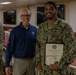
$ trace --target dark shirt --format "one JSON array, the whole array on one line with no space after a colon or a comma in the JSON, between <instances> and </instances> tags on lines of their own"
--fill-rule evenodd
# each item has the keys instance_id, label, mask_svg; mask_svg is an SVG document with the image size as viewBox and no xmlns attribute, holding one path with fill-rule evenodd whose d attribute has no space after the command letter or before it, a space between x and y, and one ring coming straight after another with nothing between
<instances>
[{"instance_id":1,"label":"dark shirt","mask_svg":"<svg viewBox=\"0 0 76 75\"><path fill-rule=\"evenodd\" d=\"M33 58L35 55L35 50L36 38L37 28L31 25L29 25L28 29L24 28L21 22L17 27L14 27L10 33L9 41L6 49L6 59L5 62L6 60L5 65L7 67L11 66L10 65L10 61L13 54L14 58Z\"/></svg>"}]
</instances>

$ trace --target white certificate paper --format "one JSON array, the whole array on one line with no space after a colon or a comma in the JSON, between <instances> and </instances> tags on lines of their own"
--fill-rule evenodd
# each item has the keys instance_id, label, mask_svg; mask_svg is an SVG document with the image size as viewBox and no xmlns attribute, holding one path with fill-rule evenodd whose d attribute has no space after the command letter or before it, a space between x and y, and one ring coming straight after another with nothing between
<instances>
[{"instance_id":1,"label":"white certificate paper","mask_svg":"<svg viewBox=\"0 0 76 75\"><path fill-rule=\"evenodd\" d=\"M46 43L46 47L45 60L45 64L47 65L54 64L56 61L59 62L63 53L63 44L56 44Z\"/></svg>"}]
</instances>

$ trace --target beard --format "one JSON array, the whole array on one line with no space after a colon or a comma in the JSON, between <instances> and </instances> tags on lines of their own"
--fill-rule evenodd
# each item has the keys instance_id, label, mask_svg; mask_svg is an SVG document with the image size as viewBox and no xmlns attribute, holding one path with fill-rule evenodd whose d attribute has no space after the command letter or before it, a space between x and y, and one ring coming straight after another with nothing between
<instances>
[{"instance_id":1,"label":"beard","mask_svg":"<svg viewBox=\"0 0 76 75\"><path fill-rule=\"evenodd\" d=\"M48 13L45 14L47 20L51 20L55 18L54 17L57 15L51 13L50 12L48 16Z\"/></svg>"},{"instance_id":2,"label":"beard","mask_svg":"<svg viewBox=\"0 0 76 75\"><path fill-rule=\"evenodd\" d=\"M54 18L52 17L47 17L47 20L52 20Z\"/></svg>"},{"instance_id":3,"label":"beard","mask_svg":"<svg viewBox=\"0 0 76 75\"><path fill-rule=\"evenodd\" d=\"M51 16L47 17L46 15L46 20L53 20L54 18L54 16L50 17Z\"/></svg>"},{"instance_id":4,"label":"beard","mask_svg":"<svg viewBox=\"0 0 76 75\"><path fill-rule=\"evenodd\" d=\"M48 20L52 20L54 18L50 17L44 17L44 21Z\"/></svg>"}]
</instances>

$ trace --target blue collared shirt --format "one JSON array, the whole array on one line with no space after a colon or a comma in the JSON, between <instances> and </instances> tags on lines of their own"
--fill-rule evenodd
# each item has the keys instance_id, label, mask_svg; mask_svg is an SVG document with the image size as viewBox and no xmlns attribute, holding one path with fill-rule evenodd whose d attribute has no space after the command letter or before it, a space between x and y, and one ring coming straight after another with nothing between
<instances>
[{"instance_id":1,"label":"blue collared shirt","mask_svg":"<svg viewBox=\"0 0 76 75\"><path fill-rule=\"evenodd\" d=\"M29 27L27 29L23 27L22 23L19 24L21 25L16 26L18 27L13 28L11 32L10 33L9 41L6 49L6 53L5 66L8 67L10 66L10 61L12 57L12 55L16 58L31 58L35 56L35 50L36 38L37 28L31 25L29 25Z\"/></svg>"}]
</instances>

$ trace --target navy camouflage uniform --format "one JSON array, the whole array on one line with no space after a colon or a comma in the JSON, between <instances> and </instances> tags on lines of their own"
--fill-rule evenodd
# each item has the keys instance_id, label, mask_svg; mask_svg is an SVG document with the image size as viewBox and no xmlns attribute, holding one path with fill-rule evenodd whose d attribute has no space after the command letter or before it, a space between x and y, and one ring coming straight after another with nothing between
<instances>
[{"instance_id":1,"label":"navy camouflage uniform","mask_svg":"<svg viewBox=\"0 0 76 75\"><path fill-rule=\"evenodd\" d=\"M3 66L4 64L2 59L3 49L3 27L1 23L0 24L0 75L3 75Z\"/></svg>"},{"instance_id":2,"label":"navy camouflage uniform","mask_svg":"<svg viewBox=\"0 0 76 75\"><path fill-rule=\"evenodd\" d=\"M43 71L41 72L36 72L36 75L72 75L72 72L70 66L69 68L69 64L73 62L76 57L76 43L74 33L70 25L68 25L68 23L63 20L58 18L52 25L51 24L49 28L47 28L47 21L44 22L39 25L39 28L37 33L37 37L36 52L36 64L39 64L37 63L41 64ZM63 44L63 54L60 60L60 62L58 62L58 70L56 71L51 71L48 66L45 65L45 43L47 42L56 43L54 44L59 43Z\"/></svg>"}]
</instances>

